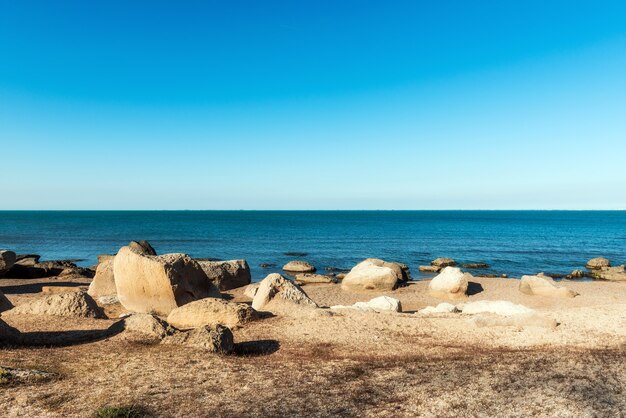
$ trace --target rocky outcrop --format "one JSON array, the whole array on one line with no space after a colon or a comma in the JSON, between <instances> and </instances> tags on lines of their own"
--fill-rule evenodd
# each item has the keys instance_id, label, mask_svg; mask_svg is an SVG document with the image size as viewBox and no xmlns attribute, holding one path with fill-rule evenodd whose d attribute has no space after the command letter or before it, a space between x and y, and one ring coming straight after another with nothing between
<instances>
[{"instance_id":1,"label":"rocky outcrop","mask_svg":"<svg viewBox=\"0 0 626 418\"><path fill-rule=\"evenodd\" d=\"M591 270L604 268L606 267L610 267L610 261L607 259L603 257L597 257L590 260L586 263L586 267Z\"/></svg>"},{"instance_id":2,"label":"rocky outcrop","mask_svg":"<svg viewBox=\"0 0 626 418\"><path fill-rule=\"evenodd\" d=\"M456 266L456 261L450 258L442 257L441 257L431 261L431 265L437 267L442 268L450 266Z\"/></svg>"},{"instance_id":3,"label":"rocky outcrop","mask_svg":"<svg viewBox=\"0 0 626 418\"><path fill-rule=\"evenodd\" d=\"M296 261L291 261L284 265L283 268L284 271L296 273L311 273L316 271L316 268L307 262L303 261L295 260Z\"/></svg>"},{"instance_id":4,"label":"rocky outcrop","mask_svg":"<svg viewBox=\"0 0 626 418\"><path fill-rule=\"evenodd\" d=\"M67 292L65 293L47 295L30 302L19 305L10 311L13 314L49 315L54 316L70 317L89 318L103 318L104 315L101 309L91 297L84 292Z\"/></svg>"},{"instance_id":5,"label":"rocky outcrop","mask_svg":"<svg viewBox=\"0 0 626 418\"><path fill-rule=\"evenodd\" d=\"M367 291L371 290L382 291L387 291L395 289L399 284L407 279L406 272L399 263L391 262L387 262L383 260L370 258L361 262L351 269L349 273L343 278L341 286L343 290L350 291Z\"/></svg>"},{"instance_id":6,"label":"rocky outcrop","mask_svg":"<svg viewBox=\"0 0 626 418\"><path fill-rule=\"evenodd\" d=\"M245 260L214 261L202 260L197 260L210 281L220 290L225 291L248 285L251 281L251 275L249 266Z\"/></svg>"},{"instance_id":7,"label":"rocky outcrop","mask_svg":"<svg viewBox=\"0 0 626 418\"><path fill-rule=\"evenodd\" d=\"M449 313L460 312L455 305L448 303L444 302L439 304L435 307L431 306L421 309L416 313L426 315L428 314Z\"/></svg>"},{"instance_id":8,"label":"rocky outcrop","mask_svg":"<svg viewBox=\"0 0 626 418\"><path fill-rule=\"evenodd\" d=\"M1 312L12 309L14 307L12 303L6 297L2 291L0 289L0 312Z\"/></svg>"},{"instance_id":9,"label":"rocky outcrop","mask_svg":"<svg viewBox=\"0 0 626 418\"><path fill-rule=\"evenodd\" d=\"M210 352L224 354L228 354L234 352L234 344L233 335L230 329L221 325L215 326L205 326L185 332L177 332L172 335L166 337L162 340L162 344L166 344L179 345L203 349Z\"/></svg>"},{"instance_id":10,"label":"rocky outcrop","mask_svg":"<svg viewBox=\"0 0 626 418\"><path fill-rule=\"evenodd\" d=\"M626 277L625 266L621 265L622 266L610 267L606 267L592 271L591 276L596 279L611 281L626 281Z\"/></svg>"},{"instance_id":11,"label":"rocky outcrop","mask_svg":"<svg viewBox=\"0 0 626 418\"><path fill-rule=\"evenodd\" d=\"M16 261L16 255L13 251L5 250L0 250L0 277L4 276L8 271L12 268Z\"/></svg>"},{"instance_id":12,"label":"rocky outcrop","mask_svg":"<svg viewBox=\"0 0 626 418\"><path fill-rule=\"evenodd\" d=\"M117 294L114 275L114 257L98 263L95 275L89 286L88 294L94 298L98 298L104 296L109 296Z\"/></svg>"},{"instance_id":13,"label":"rocky outcrop","mask_svg":"<svg viewBox=\"0 0 626 418\"><path fill-rule=\"evenodd\" d=\"M442 299L452 299L452 300L465 298L468 286L468 282L473 276L468 273L463 273L460 268L452 267L445 267L441 272L441 273L432 279L429 285L429 291L432 296Z\"/></svg>"},{"instance_id":14,"label":"rocky outcrop","mask_svg":"<svg viewBox=\"0 0 626 418\"><path fill-rule=\"evenodd\" d=\"M312 284L329 283L336 283L336 278L324 275L307 273L303 273L301 274L297 274L295 278L295 282L300 285Z\"/></svg>"},{"instance_id":15,"label":"rocky outcrop","mask_svg":"<svg viewBox=\"0 0 626 418\"><path fill-rule=\"evenodd\" d=\"M533 310L522 305L515 304L509 301L496 301L480 300L482 301L468 302L462 306L462 313L467 314L490 313L503 316L508 316L524 314L530 314L534 312Z\"/></svg>"},{"instance_id":16,"label":"rocky outcrop","mask_svg":"<svg viewBox=\"0 0 626 418\"><path fill-rule=\"evenodd\" d=\"M258 311L263 311L290 313L293 309L302 308L317 308L317 304L309 298L303 290L296 284L291 281L286 279L279 274L274 273L267 276L264 280L260 282L252 303L252 308Z\"/></svg>"},{"instance_id":17,"label":"rocky outcrop","mask_svg":"<svg viewBox=\"0 0 626 418\"><path fill-rule=\"evenodd\" d=\"M143 340L150 340L159 341L169 335L174 334L175 330L171 327L166 322L151 314L135 313L128 316L124 319L124 330L128 333L127 335L130 339Z\"/></svg>"},{"instance_id":18,"label":"rocky outcrop","mask_svg":"<svg viewBox=\"0 0 626 418\"><path fill-rule=\"evenodd\" d=\"M532 295L554 297L571 298L577 296L577 293L564 287L559 287L551 277L543 275L532 276L526 275L521 278L519 285L519 291L528 295Z\"/></svg>"},{"instance_id":19,"label":"rocky outcrop","mask_svg":"<svg viewBox=\"0 0 626 418\"><path fill-rule=\"evenodd\" d=\"M171 311L167 318L167 322L178 329L186 329L197 328L208 325L223 325L230 328L239 327L249 322L258 318L256 311L246 304L230 302L222 299L210 298L207 298L192 302L177 308Z\"/></svg>"},{"instance_id":20,"label":"rocky outcrop","mask_svg":"<svg viewBox=\"0 0 626 418\"><path fill-rule=\"evenodd\" d=\"M114 260L114 275L117 294L121 304L128 310L143 313L155 313L161 315L167 315L174 309L192 301L209 297L221 297L218 289L207 279L206 275L198 263L186 254L168 254L160 256L153 256L140 253L130 245L120 249Z\"/></svg>"},{"instance_id":21,"label":"rocky outcrop","mask_svg":"<svg viewBox=\"0 0 626 418\"><path fill-rule=\"evenodd\" d=\"M397 299L385 296L381 296L370 300L371 301L366 302L358 302L352 305L339 305L331 306L330 310L331 309L335 310L346 309L352 309L367 312L402 312L401 302Z\"/></svg>"}]
</instances>

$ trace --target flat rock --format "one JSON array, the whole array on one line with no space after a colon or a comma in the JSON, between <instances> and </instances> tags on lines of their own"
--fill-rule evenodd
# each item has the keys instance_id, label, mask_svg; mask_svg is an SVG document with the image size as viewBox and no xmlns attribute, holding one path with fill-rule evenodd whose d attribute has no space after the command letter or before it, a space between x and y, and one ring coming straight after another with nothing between
<instances>
[{"instance_id":1,"label":"flat rock","mask_svg":"<svg viewBox=\"0 0 626 418\"><path fill-rule=\"evenodd\" d=\"M316 268L306 261L295 260L289 262L283 266L283 270L289 272L306 273L310 273L315 272Z\"/></svg>"},{"instance_id":2,"label":"flat rock","mask_svg":"<svg viewBox=\"0 0 626 418\"><path fill-rule=\"evenodd\" d=\"M94 318L103 318L104 315L101 309L91 297L85 292L65 292L65 293L46 295L30 302L19 305L10 311L13 314L45 315L67 317Z\"/></svg>"},{"instance_id":3,"label":"flat rock","mask_svg":"<svg viewBox=\"0 0 626 418\"><path fill-rule=\"evenodd\" d=\"M444 302L439 304L435 307L429 306L419 310L417 313L420 314L430 314L447 313L451 313L460 312L455 305L448 303Z\"/></svg>"},{"instance_id":4,"label":"flat rock","mask_svg":"<svg viewBox=\"0 0 626 418\"><path fill-rule=\"evenodd\" d=\"M432 279L429 285L429 291L432 296L442 299L453 299L451 300L465 299L468 286L468 280L474 277L470 273L462 273L461 269L454 267L445 267L437 276Z\"/></svg>"},{"instance_id":5,"label":"flat rock","mask_svg":"<svg viewBox=\"0 0 626 418\"><path fill-rule=\"evenodd\" d=\"M186 254L170 254L155 256L140 253L130 245L120 249L114 260L114 275L117 294L121 304L130 311L144 313L155 313L159 315L167 315L174 309L187 303L208 297L221 297L220 292L212 282L207 279L206 275L200 265Z\"/></svg>"},{"instance_id":6,"label":"flat rock","mask_svg":"<svg viewBox=\"0 0 626 418\"><path fill-rule=\"evenodd\" d=\"M552 297L571 298L577 296L577 293L564 287L557 286L556 282L551 277L543 275L532 276L526 275L521 278L519 285L519 291L525 294Z\"/></svg>"},{"instance_id":7,"label":"flat rock","mask_svg":"<svg viewBox=\"0 0 626 418\"><path fill-rule=\"evenodd\" d=\"M438 273L441 269L442 268L438 266L426 265L422 265L418 267L419 271L426 272L434 273Z\"/></svg>"},{"instance_id":8,"label":"flat rock","mask_svg":"<svg viewBox=\"0 0 626 418\"><path fill-rule=\"evenodd\" d=\"M274 273L267 276L264 280L260 282L252 303L252 308L258 311L264 310L272 312L279 311L284 313L288 313L299 308L317 308L317 304L309 298L306 294L297 284L283 277L279 274Z\"/></svg>"},{"instance_id":9,"label":"flat rock","mask_svg":"<svg viewBox=\"0 0 626 418\"><path fill-rule=\"evenodd\" d=\"M222 299L210 298L206 298L186 304L171 311L167 318L167 322L178 329L188 329L197 328L208 325L223 325L230 328L239 327L249 322L258 318L257 312L247 304L230 302Z\"/></svg>"},{"instance_id":10,"label":"flat rock","mask_svg":"<svg viewBox=\"0 0 626 418\"><path fill-rule=\"evenodd\" d=\"M225 291L248 285L251 281L251 276L250 269L246 260L240 260L216 261L197 260L210 281L220 290Z\"/></svg>"},{"instance_id":11,"label":"flat rock","mask_svg":"<svg viewBox=\"0 0 626 418\"><path fill-rule=\"evenodd\" d=\"M336 280L332 277L324 275L308 273L302 273L296 275L295 280L296 283L302 285L308 284L325 283L336 283Z\"/></svg>"},{"instance_id":12,"label":"flat rock","mask_svg":"<svg viewBox=\"0 0 626 418\"><path fill-rule=\"evenodd\" d=\"M230 329L221 325L215 326L205 326L185 332L177 332L172 335L166 337L162 340L162 344L166 344L179 345L202 349L210 352L224 354L231 354L234 350L234 344L233 335Z\"/></svg>"},{"instance_id":13,"label":"flat rock","mask_svg":"<svg viewBox=\"0 0 626 418\"><path fill-rule=\"evenodd\" d=\"M625 266L621 265L622 266L610 267L602 267L604 268L594 270L591 274L593 278L610 281L626 281L626 277Z\"/></svg>"},{"instance_id":14,"label":"flat rock","mask_svg":"<svg viewBox=\"0 0 626 418\"><path fill-rule=\"evenodd\" d=\"M463 305L461 310L463 314L467 314L490 313L503 316L509 316L523 314L530 314L535 312L533 310L522 305L515 304L509 301L498 301L480 300L482 301L468 302Z\"/></svg>"},{"instance_id":15,"label":"flat rock","mask_svg":"<svg viewBox=\"0 0 626 418\"><path fill-rule=\"evenodd\" d=\"M374 298L367 302L356 302L355 304L346 306L347 305L339 305L331 306L330 310L331 309L335 310L344 309L351 309L363 311L368 312L402 312L401 302L397 299L385 296L379 296L381 297Z\"/></svg>"}]
</instances>

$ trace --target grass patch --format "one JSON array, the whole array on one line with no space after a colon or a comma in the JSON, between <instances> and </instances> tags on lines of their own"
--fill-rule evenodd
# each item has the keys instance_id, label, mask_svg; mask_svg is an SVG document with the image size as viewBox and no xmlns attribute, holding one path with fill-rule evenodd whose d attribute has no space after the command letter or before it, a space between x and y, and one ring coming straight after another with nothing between
<instances>
[{"instance_id":1,"label":"grass patch","mask_svg":"<svg viewBox=\"0 0 626 418\"><path fill-rule=\"evenodd\" d=\"M133 405L128 406L108 406L100 408L93 413L92 418L146 418L150 416L145 408L139 406Z\"/></svg>"}]
</instances>

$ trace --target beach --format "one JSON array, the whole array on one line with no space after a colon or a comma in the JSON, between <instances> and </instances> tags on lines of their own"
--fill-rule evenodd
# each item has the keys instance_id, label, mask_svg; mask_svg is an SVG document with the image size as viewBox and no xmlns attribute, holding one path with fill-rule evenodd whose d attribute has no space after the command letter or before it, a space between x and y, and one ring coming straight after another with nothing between
<instances>
[{"instance_id":1,"label":"beach","mask_svg":"<svg viewBox=\"0 0 626 418\"><path fill-rule=\"evenodd\" d=\"M520 293L518 279L473 277L478 289L460 303L484 300L505 300L533 309L538 320L512 322L494 314L468 315L461 313L420 314L416 311L442 302L428 294L429 280L410 283L391 291L348 292L338 284L309 284L301 287L320 308L314 309L294 309L288 314L276 314L233 329L235 351L228 355L211 354L195 348L128 342L123 331L94 341L74 344L76 333L112 328L125 309L118 304L105 306L107 319L67 318L50 316L3 313L1 319L36 340L48 332L49 347L4 347L0 353L2 366L46 371L53 374L48 379L17 383L0 392L0 406L8 416L86 416L104 405L138 405L154 416L460 416L618 416L625 411L626 370L626 287L624 282L562 280L561 284L579 294L573 298L552 298ZM39 297L42 286L64 285L70 288L89 285L90 279L61 277L24 280L5 278L0 283L8 299L17 307ZM327 309L335 305L346 305L384 295L400 300L403 312L365 312L349 309ZM243 286L223 293L230 302L251 303Z\"/></svg>"}]
</instances>

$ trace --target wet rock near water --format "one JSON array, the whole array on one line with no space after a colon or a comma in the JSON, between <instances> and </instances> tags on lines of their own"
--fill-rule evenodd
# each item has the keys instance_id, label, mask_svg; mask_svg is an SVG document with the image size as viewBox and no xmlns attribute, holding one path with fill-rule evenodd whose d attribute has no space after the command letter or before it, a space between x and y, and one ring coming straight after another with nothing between
<instances>
[{"instance_id":1,"label":"wet rock near water","mask_svg":"<svg viewBox=\"0 0 626 418\"><path fill-rule=\"evenodd\" d=\"M316 274L310 273L302 273L295 276L295 282L300 285L311 284L332 283L336 283L336 278L325 275Z\"/></svg>"},{"instance_id":2,"label":"wet rock near water","mask_svg":"<svg viewBox=\"0 0 626 418\"><path fill-rule=\"evenodd\" d=\"M467 269L486 269L490 268L489 264L485 263L464 263L466 264L462 264L461 267Z\"/></svg>"},{"instance_id":3,"label":"wet rock near water","mask_svg":"<svg viewBox=\"0 0 626 418\"><path fill-rule=\"evenodd\" d=\"M603 268L610 267L610 261L607 259L603 257L597 257L590 260L586 263L586 268L591 269L589 270L601 269Z\"/></svg>"},{"instance_id":4,"label":"wet rock near water","mask_svg":"<svg viewBox=\"0 0 626 418\"><path fill-rule=\"evenodd\" d=\"M288 272L307 273L311 273L316 271L316 268L309 263L305 261L298 260L294 260L289 262L283 266L283 270Z\"/></svg>"}]
</instances>

